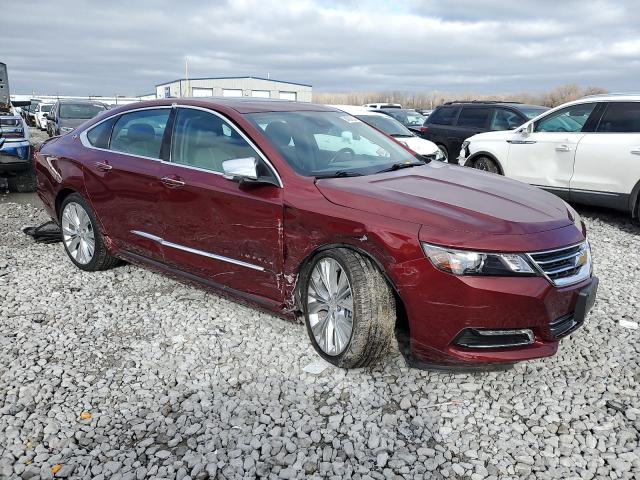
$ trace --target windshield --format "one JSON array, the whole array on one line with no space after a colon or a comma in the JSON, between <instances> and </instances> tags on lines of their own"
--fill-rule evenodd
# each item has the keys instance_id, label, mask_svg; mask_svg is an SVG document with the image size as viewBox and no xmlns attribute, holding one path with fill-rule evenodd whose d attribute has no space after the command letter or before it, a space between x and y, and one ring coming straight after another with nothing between
<instances>
[{"instance_id":1,"label":"windshield","mask_svg":"<svg viewBox=\"0 0 640 480\"><path fill-rule=\"evenodd\" d=\"M88 119L92 118L101 112L105 110L105 107L99 104L73 104L69 103L60 105L60 118L84 119Z\"/></svg>"},{"instance_id":2,"label":"windshield","mask_svg":"<svg viewBox=\"0 0 640 480\"><path fill-rule=\"evenodd\" d=\"M532 119L543 113L549 109L545 107L518 107L518 111L519 109L528 119Z\"/></svg>"},{"instance_id":3,"label":"windshield","mask_svg":"<svg viewBox=\"0 0 640 480\"><path fill-rule=\"evenodd\" d=\"M393 136L413 136L413 134L402 124L393 118L381 115L357 115L356 117L382 131L388 135Z\"/></svg>"},{"instance_id":4,"label":"windshield","mask_svg":"<svg viewBox=\"0 0 640 480\"><path fill-rule=\"evenodd\" d=\"M419 159L382 133L356 118L341 112L290 111L246 114L249 121L261 130L291 167L303 176L360 175L372 174L398 163L415 162Z\"/></svg>"},{"instance_id":5,"label":"windshield","mask_svg":"<svg viewBox=\"0 0 640 480\"><path fill-rule=\"evenodd\" d=\"M51 104L42 104L40 108L41 111L46 113L50 112L53 105Z\"/></svg>"}]
</instances>

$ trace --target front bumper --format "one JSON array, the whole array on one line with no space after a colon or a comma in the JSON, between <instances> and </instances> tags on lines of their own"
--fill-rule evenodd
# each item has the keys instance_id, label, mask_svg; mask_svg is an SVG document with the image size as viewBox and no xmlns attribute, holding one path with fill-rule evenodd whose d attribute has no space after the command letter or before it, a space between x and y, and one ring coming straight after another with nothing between
<instances>
[{"instance_id":1,"label":"front bumper","mask_svg":"<svg viewBox=\"0 0 640 480\"><path fill-rule=\"evenodd\" d=\"M410 354L413 359L423 363L457 366L509 363L550 356L556 353L561 338L580 326L593 303L595 290L589 299L590 304L580 312L581 296L590 288L597 289L597 277L591 277L579 283L564 287L556 287L543 277L501 277L457 276L439 271L426 258L410 262L413 280L410 285L404 285L399 291L407 312L410 331ZM500 344L499 338L512 338L521 342L518 346L492 347L489 340ZM473 344L474 334L481 341L483 337L487 339L484 345Z\"/></svg>"},{"instance_id":2,"label":"front bumper","mask_svg":"<svg viewBox=\"0 0 640 480\"><path fill-rule=\"evenodd\" d=\"M0 173L8 173L20 171L26 169L30 166L31 148L29 141L9 141L5 140L0 146Z\"/></svg>"}]
</instances>

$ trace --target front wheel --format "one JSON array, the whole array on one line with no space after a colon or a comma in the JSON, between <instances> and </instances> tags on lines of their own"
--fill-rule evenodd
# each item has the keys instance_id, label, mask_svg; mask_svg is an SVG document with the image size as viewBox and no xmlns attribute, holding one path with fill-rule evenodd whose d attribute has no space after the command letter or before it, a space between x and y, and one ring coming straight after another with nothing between
<instances>
[{"instance_id":1,"label":"front wheel","mask_svg":"<svg viewBox=\"0 0 640 480\"><path fill-rule=\"evenodd\" d=\"M355 368L369 365L387 353L393 338L396 317L395 300L390 287L381 273L371 260L349 249L337 248L320 253L313 261L307 271L303 287L303 307L308 334L315 349L325 360L337 366L345 368Z\"/></svg>"},{"instance_id":2,"label":"front wheel","mask_svg":"<svg viewBox=\"0 0 640 480\"><path fill-rule=\"evenodd\" d=\"M476 159L473 163L473 168L483 171L489 172L491 173L500 174L500 170L496 162L488 157L483 156Z\"/></svg>"},{"instance_id":3,"label":"front wheel","mask_svg":"<svg viewBox=\"0 0 640 480\"><path fill-rule=\"evenodd\" d=\"M96 271L109 269L117 265L120 261L108 253L105 245L103 236L94 213L86 200L76 192L65 198L61 205L59 222L62 232L64 248L72 262L79 268L86 271Z\"/></svg>"}]
</instances>

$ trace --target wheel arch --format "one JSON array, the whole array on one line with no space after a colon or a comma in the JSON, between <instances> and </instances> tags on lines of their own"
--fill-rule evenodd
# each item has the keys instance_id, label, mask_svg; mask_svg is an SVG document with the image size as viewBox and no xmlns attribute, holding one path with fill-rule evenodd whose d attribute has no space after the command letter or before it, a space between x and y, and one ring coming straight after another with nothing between
<instances>
[{"instance_id":1,"label":"wheel arch","mask_svg":"<svg viewBox=\"0 0 640 480\"><path fill-rule=\"evenodd\" d=\"M487 151L481 151L471 154L465 163L465 165L471 166L475 161L478 157L487 157L494 161L498 167L500 175L504 175L504 169L502 164L495 155Z\"/></svg>"},{"instance_id":2,"label":"wheel arch","mask_svg":"<svg viewBox=\"0 0 640 480\"><path fill-rule=\"evenodd\" d=\"M296 283L293 291L295 308L297 312L303 312L302 299L302 287L304 283L304 279L313 261L317 255L328 250L342 248L350 250L359 254L372 261L386 280L392 291L396 301L396 315L397 313L396 325L404 329L409 330L409 326L404 302L395 283L388 274L383 264L374 254L369 251L352 244L336 242L318 246L310 252L307 255L300 264L296 272L297 274Z\"/></svg>"},{"instance_id":3,"label":"wheel arch","mask_svg":"<svg viewBox=\"0 0 640 480\"><path fill-rule=\"evenodd\" d=\"M54 204L55 208L56 218L60 217L60 208L65 198L74 193L80 193L76 190L68 187L64 187L56 195Z\"/></svg>"},{"instance_id":4,"label":"wheel arch","mask_svg":"<svg viewBox=\"0 0 640 480\"><path fill-rule=\"evenodd\" d=\"M631 213L632 217L638 218L640 221L640 181L639 179L633 188L630 195L629 200L629 209Z\"/></svg>"}]
</instances>

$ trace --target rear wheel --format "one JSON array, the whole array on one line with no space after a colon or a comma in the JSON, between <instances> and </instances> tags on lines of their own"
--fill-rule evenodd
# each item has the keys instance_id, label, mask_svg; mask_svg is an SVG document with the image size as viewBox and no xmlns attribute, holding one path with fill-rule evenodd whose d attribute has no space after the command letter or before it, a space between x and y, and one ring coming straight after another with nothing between
<instances>
[{"instance_id":1,"label":"rear wheel","mask_svg":"<svg viewBox=\"0 0 640 480\"><path fill-rule=\"evenodd\" d=\"M485 156L481 156L476 159L473 164L473 168L483 171L489 172L491 173L500 174L500 169L495 161Z\"/></svg>"},{"instance_id":2,"label":"rear wheel","mask_svg":"<svg viewBox=\"0 0 640 480\"><path fill-rule=\"evenodd\" d=\"M367 258L350 250L341 248L325 251L318 255L311 264L305 279L303 301L306 327L313 346L324 359L337 366L345 368L354 368L369 365L385 354L392 342L396 316L394 296L384 277L375 265Z\"/></svg>"},{"instance_id":3,"label":"rear wheel","mask_svg":"<svg viewBox=\"0 0 640 480\"><path fill-rule=\"evenodd\" d=\"M78 193L73 193L65 198L61 204L59 221L62 231L64 248L72 262L79 268L86 271L106 270L117 265L119 260L108 253L105 245L103 236L94 213L88 203Z\"/></svg>"}]
</instances>

